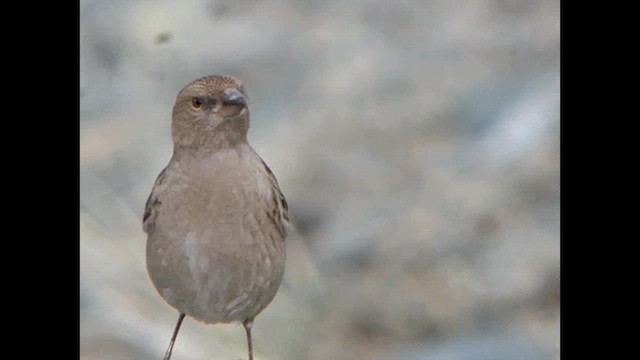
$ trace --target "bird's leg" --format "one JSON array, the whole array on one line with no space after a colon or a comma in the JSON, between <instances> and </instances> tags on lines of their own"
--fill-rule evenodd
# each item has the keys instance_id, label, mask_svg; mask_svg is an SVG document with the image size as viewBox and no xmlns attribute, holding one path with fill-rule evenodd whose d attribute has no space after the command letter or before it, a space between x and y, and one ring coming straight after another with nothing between
<instances>
[{"instance_id":1,"label":"bird's leg","mask_svg":"<svg viewBox=\"0 0 640 360\"><path fill-rule=\"evenodd\" d=\"M243 322L243 325L246 333L247 339L249 356L249 360L253 360L252 347L251 328L253 323L253 319L248 319Z\"/></svg>"},{"instance_id":2,"label":"bird's leg","mask_svg":"<svg viewBox=\"0 0 640 360\"><path fill-rule=\"evenodd\" d=\"M184 319L185 315L184 313L180 313L180 315L177 323L172 337L168 348L163 359L164 360L170 360L173 347L179 330L182 323Z\"/></svg>"}]
</instances>

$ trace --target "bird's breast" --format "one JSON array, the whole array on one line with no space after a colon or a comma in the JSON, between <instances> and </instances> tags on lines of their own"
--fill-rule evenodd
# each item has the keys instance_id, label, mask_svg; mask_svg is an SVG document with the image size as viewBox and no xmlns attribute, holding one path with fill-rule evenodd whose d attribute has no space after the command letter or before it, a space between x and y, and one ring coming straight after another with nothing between
<instances>
[{"instance_id":1,"label":"bird's breast","mask_svg":"<svg viewBox=\"0 0 640 360\"><path fill-rule=\"evenodd\" d=\"M273 194L268 181L260 172L260 168L239 158L230 157L224 161L204 163L190 168L183 165L174 172L172 196L164 198L158 217L156 234L150 237L148 249L149 271L159 292L170 304L197 319L208 322L223 322L239 320L256 315L272 300L280 285L284 270L285 256L284 240L273 218Z\"/></svg>"}]
</instances>

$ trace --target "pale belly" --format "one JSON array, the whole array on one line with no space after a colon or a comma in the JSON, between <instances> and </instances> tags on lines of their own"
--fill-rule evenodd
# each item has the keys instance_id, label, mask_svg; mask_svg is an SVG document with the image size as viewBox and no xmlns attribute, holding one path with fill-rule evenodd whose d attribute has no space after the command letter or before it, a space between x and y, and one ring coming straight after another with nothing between
<instances>
[{"instance_id":1,"label":"pale belly","mask_svg":"<svg viewBox=\"0 0 640 360\"><path fill-rule=\"evenodd\" d=\"M171 233L163 230L162 220L154 233L149 236L147 244L147 268L154 285L163 299L178 310L200 321L208 323L222 323L252 319L266 307L275 296L281 283L285 264L285 247L284 240L276 231L270 231L268 219L263 219L258 216L245 217L243 223L219 222L205 226L211 231L185 231ZM205 224L200 224L199 228L203 228Z\"/></svg>"},{"instance_id":2,"label":"pale belly","mask_svg":"<svg viewBox=\"0 0 640 360\"><path fill-rule=\"evenodd\" d=\"M178 310L198 320L209 323L240 321L252 319L272 301L280 285L284 271L285 257L283 249L269 249L264 244L245 249L252 255L229 252L216 253L215 246L206 246L189 242L197 242L187 237L183 244L174 246L155 246L150 242L147 249L147 268L153 283L163 299Z\"/></svg>"}]
</instances>

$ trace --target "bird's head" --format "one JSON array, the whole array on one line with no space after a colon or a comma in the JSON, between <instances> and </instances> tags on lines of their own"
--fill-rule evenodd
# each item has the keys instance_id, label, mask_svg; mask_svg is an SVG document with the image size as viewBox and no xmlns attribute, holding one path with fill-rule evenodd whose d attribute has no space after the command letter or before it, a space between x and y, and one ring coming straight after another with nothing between
<instances>
[{"instance_id":1,"label":"bird's head","mask_svg":"<svg viewBox=\"0 0 640 360\"><path fill-rule=\"evenodd\" d=\"M239 142L246 141L246 137L249 126L249 117L248 100L241 81L234 77L226 75L215 75L201 78L194 81L185 86L178 94L173 110L172 125L172 134L173 140L176 145L187 147L201 147L220 148L226 146L232 146Z\"/></svg>"}]
</instances>

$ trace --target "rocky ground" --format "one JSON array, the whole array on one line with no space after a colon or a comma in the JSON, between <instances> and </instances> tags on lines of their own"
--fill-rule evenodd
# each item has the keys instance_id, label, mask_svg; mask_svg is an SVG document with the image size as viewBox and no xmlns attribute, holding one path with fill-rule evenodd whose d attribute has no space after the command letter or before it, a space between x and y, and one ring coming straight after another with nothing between
<instances>
[{"instance_id":1,"label":"rocky ground","mask_svg":"<svg viewBox=\"0 0 640 360\"><path fill-rule=\"evenodd\" d=\"M295 232L287 241L288 261L284 285L270 307L255 321L256 359L389 359L408 360L559 359L559 2L535 0L385 1L247 0L219 1L83 0L81 10L81 359L161 359L178 315L157 294L147 276L144 261L145 236L140 225L144 204L155 178L171 156L170 115L176 93L188 82L206 74L227 73L242 78L251 100L252 114L250 141L274 171L289 202ZM206 326L189 319L184 324L174 352L174 359L246 359L244 332L239 325Z\"/></svg>"}]
</instances>

